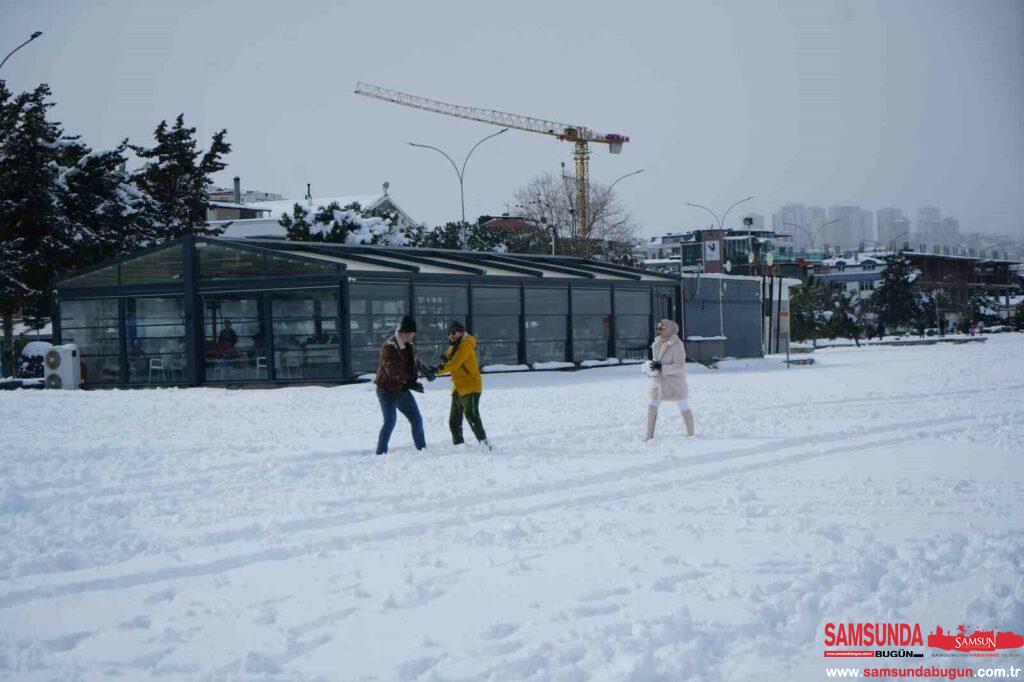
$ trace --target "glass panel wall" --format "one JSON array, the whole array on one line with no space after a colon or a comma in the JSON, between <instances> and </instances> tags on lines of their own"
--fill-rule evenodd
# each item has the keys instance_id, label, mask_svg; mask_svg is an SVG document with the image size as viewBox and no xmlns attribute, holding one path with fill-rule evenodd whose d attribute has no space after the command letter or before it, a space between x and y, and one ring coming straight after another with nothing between
<instances>
[{"instance_id":1,"label":"glass panel wall","mask_svg":"<svg viewBox=\"0 0 1024 682\"><path fill-rule=\"evenodd\" d=\"M349 301L352 365L354 374L372 373L376 371L379 359L379 350L382 343L396 331L402 316L408 314L409 282L380 282L378 283L352 283L349 288Z\"/></svg>"},{"instance_id":2,"label":"glass panel wall","mask_svg":"<svg viewBox=\"0 0 1024 682\"><path fill-rule=\"evenodd\" d=\"M230 248L216 244L205 242L196 242L195 247L195 252L198 263L199 278L208 279L257 278L264 275L263 258L261 253Z\"/></svg>"},{"instance_id":3,"label":"glass panel wall","mask_svg":"<svg viewBox=\"0 0 1024 682\"><path fill-rule=\"evenodd\" d=\"M272 294L273 342L275 365L275 379L336 379L342 376L337 314L338 310L338 291L323 289L317 290L286 292L276 292Z\"/></svg>"},{"instance_id":4,"label":"glass panel wall","mask_svg":"<svg viewBox=\"0 0 1024 682\"><path fill-rule=\"evenodd\" d=\"M653 327L650 316L651 306L651 293L649 289L627 289L615 288L615 320L616 354L620 360L646 360L648 347L652 339Z\"/></svg>"},{"instance_id":5,"label":"glass panel wall","mask_svg":"<svg viewBox=\"0 0 1024 682\"><path fill-rule=\"evenodd\" d=\"M335 263L324 262L320 263L310 261L266 254L265 258L266 264L266 275L272 276L330 275L338 273L338 267Z\"/></svg>"},{"instance_id":6,"label":"glass panel wall","mask_svg":"<svg viewBox=\"0 0 1024 682\"><path fill-rule=\"evenodd\" d=\"M428 365L438 363L448 346L446 330L447 321L458 320L465 324L468 311L468 291L466 286L442 285L430 285L417 283L415 287L415 311L414 316L419 330L415 342L418 356Z\"/></svg>"},{"instance_id":7,"label":"glass panel wall","mask_svg":"<svg viewBox=\"0 0 1024 682\"><path fill-rule=\"evenodd\" d=\"M187 357L185 341L185 320L183 298L134 298L125 300L128 382L146 384L185 382Z\"/></svg>"},{"instance_id":8,"label":"glass panel wall","mask_svg":"<svg viewBox=\"0 0 1024 682\"><path fill-rule=\"evenodd\" d=\"M539 362L566 361L566 349L568 306L568 290L563 288L534 288L526 287L525 294L526 359L528 364Z\"/></svg>"},{"instance_id":9,"label":"glass panel wall","mask_svg":"<svg viewBox=\"0 0 1024 682\"><path fill-rule=\"evenodd\" d=\"M229 381L269 379L269 364L266 345L266 326L259 294L219 294L202 296L203 324L203 355L206 381Z\"/></svg>"},{"instance_id":10,"label":"glass panel wall","mask_svg":"<svg viewBox=\"0 0 1024 682\"><path fill-rule=\"evenodd\" d=\"M81 275L64 280L59 281L59 286L87 287L98 286L109 286L118 284L118 265L113 265L108 267L100 269Z\"/></svg>"},{"instance_id":11,"label":"glass panel wall","mask_svg":"<svg viewBox=\"0 0 1024 682\"><path fill-rule=\"evenodd\" d=\"M478 355L481 366L496 364L516 365L519 361L520 325L521 306L520 301L520 289L516 287L480 287L474 286L472 290L473 302L473 326L472 333L476 336L478 345Z\"/></svg>"},{"instance_id":12,"label":"glass panel wall","mask_svg":"<svg viewBox=\"0 0 1024 682\"><path fill-rule=\"evenodd\" d=\"M82 381L86 384L112 384L121 382L120 367L120 342L117 301L113 299L97 300L64 300L60 304L62 342L78 344L82 373Z\"/></svg>"},{"instance_id":13,"label":"glass panel wall","mask_svg":"<svg viewBox=\"0 0 1024 682\"><path fill-rule=\"evenodd\" d=\"M176 244L160 250L133 258L122 263L121 268L121 284L140 284L182 281L184 270L181 244Z\"/></svg>"},{"instance_id":14,"label":"glass panel wall","mask_svg":"<svg viewBox=\"0 0 1024 682\"><path fill-rule=\"evenodd\" d=\"M573 351L575 361L608 358L608 341L610 337L611 289L586 289L574 288L572 292L573 318Z\"/></svg>"}]
</instances>

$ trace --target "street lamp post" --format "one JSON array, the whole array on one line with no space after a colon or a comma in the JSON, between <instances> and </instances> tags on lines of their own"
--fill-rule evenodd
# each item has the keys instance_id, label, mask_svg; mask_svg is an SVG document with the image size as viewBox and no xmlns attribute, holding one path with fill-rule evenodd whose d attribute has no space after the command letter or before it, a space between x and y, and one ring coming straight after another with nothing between
<instances>
[{"instance_id":1,"label":"street lamp post","mask_svg":"<svg viewBox=\"0 0 1024 682\"><path fill-rule=\"evenodd\" d=\"M751 195L734 203L726 210L721 219L710 209L703 205L687 202L686 205L701 208L711 214L715 219L720 230L724 231L724 223L730 211L738 205L747 201L751 200L755 197ZM682 246L680 249L680 272L682 272L683 263L682 262Z\"/></svg>"},{"instance_id":2,"label":"street lamp post","mask_svg":"<svg viewBox=\"0 0 1024 682\"><path fill-rule=\"evenodd\" d=\"M16 52L29 43L36 39L42 35L42 31L36 31L31 34L30 38L21 44L16 47L8 53L0 63L0 67L1 69L8 59Z\"/></svg>"},{"instance_id":3,"label":"street lamp post","mask_svg":"<svg viewBox=\"0 0 1024 682\"><path fill-rule=\"evenodd\" d=\"M787 226L796 227L806 234L810 242L812 250L814 249L816 239L823 229L829 225L839 222L842 219L838 218L824 223L820 226L812 233L802 226L791 222L785 222L784 225Z\"/></svg>"},{"instance_id":4,"label":"street lamp post","mask_svg":"<svg viewBox=\"0 0 1024 682\"><path fill-rule=\"evenodd\" d=\"M410 146L434 150L444 156L452 166L457 176L460 189L461 221L465 225L464 180L466 166L473 152L485 141L508 131L508 128L503 128L497 132L486 136L478 141L470 150L467 154L460 168L449 154L434 146L408 142Z\"/></svg>"},{"instance_id":5,"label":"street lamp post","mask_svg":"<svg viewBox=\"0 0 1024 682\"><path fill-rule=\"evenodd\" d=\"M640 169L626 174L618 178L611 183L607 189L607 193L610 194L613 187L619 182L624 179L644 172L644 169Z\"/></svg>"}]
</instances>

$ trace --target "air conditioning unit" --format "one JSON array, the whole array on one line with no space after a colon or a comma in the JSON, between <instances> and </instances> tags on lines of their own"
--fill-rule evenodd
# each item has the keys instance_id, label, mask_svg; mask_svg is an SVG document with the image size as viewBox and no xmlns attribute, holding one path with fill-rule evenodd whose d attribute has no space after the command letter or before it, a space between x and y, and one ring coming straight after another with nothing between
<instances>
[{"instance_id":1,"label":"air conditioning unit","mask_svg":"<svg viewBox=\"0 0 1024 682\"><path fill-rule=\"evenodd\" d=\"M45 387L49 389L61 389L70 390L79 388L81 381L81 373L80 360L78 354L78 348L76 344L66 344L51 347L44 355L44 379Z\"/></svg>"}]
</instances>

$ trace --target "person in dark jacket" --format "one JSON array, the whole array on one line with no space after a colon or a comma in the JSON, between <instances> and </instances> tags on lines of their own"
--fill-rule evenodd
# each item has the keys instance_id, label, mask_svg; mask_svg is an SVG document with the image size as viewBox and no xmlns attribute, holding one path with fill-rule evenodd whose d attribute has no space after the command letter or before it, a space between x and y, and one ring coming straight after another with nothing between
<instances>
[{"instance_id":1,"label":"person in dark jacket","mask_svg":"<svg viewBox=\"0 0 1024 682\"><path fill-rule=\"evenodd\" d=\"M416 334L416 323L410 316L404 316L395 334L387 339L381 347L379 365L374 381L377 387L376 391L383 418L383 424L379 433L376 455L387 454L389 441L397 420L396 411L400 411L410 422L414 444L418 451L426 448L422 417L411 391L423 392L423 386L417 381L418 363L412 341Z\"/></svg>"}]
</instances>

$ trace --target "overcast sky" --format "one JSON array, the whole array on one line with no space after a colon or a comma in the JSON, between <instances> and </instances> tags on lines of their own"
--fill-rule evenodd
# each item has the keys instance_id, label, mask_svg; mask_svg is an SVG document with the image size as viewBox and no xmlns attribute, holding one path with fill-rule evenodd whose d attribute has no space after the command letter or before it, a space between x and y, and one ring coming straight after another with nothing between
<instances>
[{"instance_id":1,"label":"overcast sky","mask_svg":"<svg viewBox=\"0 0 1024 682\"><path fill-rule=\"evenodd\" d=\"M620 156L593 149L592 178L608 182L640 167L646 171L617 185L647 235L704 225L710 217L684 202L703 203L720 212L737 199L754 194L750 209L768 215L783 203L893 205L915 216L918 205L933 204L960 220L962 231L1024 232L1024 0L786 1L753 0L664 2L476 2L200 1L3 0L0 4L0 52L5 53L37 29L45 35L13 56L0 74L15 91L50 82L64 126L100 149L127 137L145 143L158 121L183 113L205 138L223 126L234 149L219 184L239 174L244 186L301 198L309 181L316 196L375 193L386 179L398 203L415 218L434 225L460 215L455 174L439 154L406 146L407 140L440 146L458 158L493 127L361 97L351 93L357 80L437 99L535 116L631 136ZM531 132L509 132L479 147L466 171L467 216L500 213L520 185L571 160L571 145Z\"/></svg>"}]
</instances>

